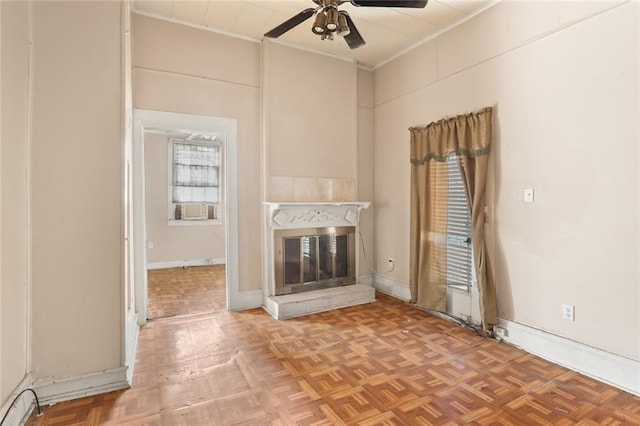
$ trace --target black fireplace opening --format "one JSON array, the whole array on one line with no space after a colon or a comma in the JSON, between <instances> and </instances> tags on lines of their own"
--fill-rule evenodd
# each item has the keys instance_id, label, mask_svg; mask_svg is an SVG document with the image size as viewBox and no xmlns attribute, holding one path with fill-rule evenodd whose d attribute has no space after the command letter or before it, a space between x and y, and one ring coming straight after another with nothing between
<instances>
[{"instance_id":1,"label":"black fireplace opening","mask_svg":"<svg viewBox=\"0 0 640 426\"><path fill-rule=\"evenodd\" d=\"M313 228L282 230L275 231L274 249L275 259L275 294L279 295L355 284L355 227L326 227L324 228Z\"/></svg>"}]
</instances>

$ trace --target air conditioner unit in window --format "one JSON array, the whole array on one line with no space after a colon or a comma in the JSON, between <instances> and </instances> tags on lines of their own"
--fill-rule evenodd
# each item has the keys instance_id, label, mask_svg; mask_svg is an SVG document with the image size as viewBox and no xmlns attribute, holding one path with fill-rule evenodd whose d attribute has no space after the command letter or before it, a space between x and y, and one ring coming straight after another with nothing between
<instances>
[{"instance_id":1,"label":"air conditioner unit in window","mask_svg":"<svg viewBox=\"0 0 640 426\"><path fill-rule=\"evenodd\" d=\"M181 220L208 220L208 208L207 204L203 203L183 203L181 206Z\"/></svg>"}]
</instances>

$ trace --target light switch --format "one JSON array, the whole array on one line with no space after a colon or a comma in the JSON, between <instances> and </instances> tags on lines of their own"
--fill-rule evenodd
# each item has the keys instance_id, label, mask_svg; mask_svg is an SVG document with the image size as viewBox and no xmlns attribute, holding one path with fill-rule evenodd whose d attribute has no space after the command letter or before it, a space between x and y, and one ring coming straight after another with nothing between
<instances>
[{"instance_id":1,"label":"light switch","mask_svg":"<svg viewBox=\"0 0 640 426\"><path fill-rule=\"evenodd\" d=\"M533 203L534 201L534 190L532 189L525 189L524 192L524 202L527 203Z\"/></svg>"}]
</instances>

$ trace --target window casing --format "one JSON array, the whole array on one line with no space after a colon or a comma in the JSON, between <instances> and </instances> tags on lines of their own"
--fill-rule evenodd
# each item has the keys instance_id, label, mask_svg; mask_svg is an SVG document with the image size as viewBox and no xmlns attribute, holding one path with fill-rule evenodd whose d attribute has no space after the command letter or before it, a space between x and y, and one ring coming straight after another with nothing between
<instances>
[{"instance_id":1,"label":"window casing","mask_svg":"<svg viewBox=\"0 0 640 426\"><path fill-rule=\"evenodd\" d=\"M169 210L168 215L170 224L183 224L218 223L222 222L222 187L222 181L223 151L221 142L199 141L191 141L183 139L169 139Z\"/></svg>"}]
</instances>

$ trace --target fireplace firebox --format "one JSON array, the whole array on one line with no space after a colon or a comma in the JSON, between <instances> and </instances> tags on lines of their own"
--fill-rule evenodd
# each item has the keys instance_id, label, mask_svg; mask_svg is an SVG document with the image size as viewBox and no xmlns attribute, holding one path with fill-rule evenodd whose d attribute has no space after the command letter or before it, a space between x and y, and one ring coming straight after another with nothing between
<instances>
[{"instance_id":1,"label":"fireplace firebox","mask_svg":"<svg viewBox=\"0 0 640 426\"><path fill-rule=\"evenodd\" d=\"M274 235L275 294L280 295L355 284L355 227L349 226L331 227L275 230Z\"/></svg>"}]
</instances>

